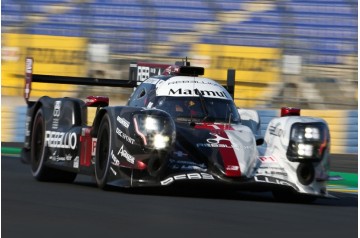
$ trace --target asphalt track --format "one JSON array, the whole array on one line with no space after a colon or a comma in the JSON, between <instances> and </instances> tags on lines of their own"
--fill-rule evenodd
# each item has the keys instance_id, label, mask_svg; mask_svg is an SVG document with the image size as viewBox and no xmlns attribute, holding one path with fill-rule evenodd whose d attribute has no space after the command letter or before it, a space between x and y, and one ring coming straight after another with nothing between
<instances>
[{"instance_id":1,"label":"asphalt track","mask_svg":"<svg viewBox=\"0 0 360 238\"><path fill-rule=\"evenodd\" d=\"M340 199L319 199L313 204L303 204L281 203L275 202L269 193L247 193L243 192L225 193L218 191L184 190L177 191L170 189L151 189L130 191L118 189L107 191L100 190L90 178L79 175L74 184L48 183L38 182L31 177L29 165L20 163L20 158L12 156L2 156L1 160L2 198L2 237L8 238L15 237L50 237L54 238L75 237L213 237L221 238L226 237L322 237L326 238L337 237L358 237L358 194L334 193Z\"/></svg>"}]
</instances>

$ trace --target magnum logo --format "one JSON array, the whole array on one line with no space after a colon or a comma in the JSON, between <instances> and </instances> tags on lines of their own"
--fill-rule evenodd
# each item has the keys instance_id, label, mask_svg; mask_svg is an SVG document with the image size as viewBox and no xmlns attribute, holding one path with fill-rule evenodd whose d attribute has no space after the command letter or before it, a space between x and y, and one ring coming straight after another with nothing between
<instances>
[{"instance_id":1,"label":"magnum logo","mask_svg":"<svg viewBox=\"0 0 360 238\"><path fill-rule=\"evenodd\" d=\"M219 91L206 90L202 90L194 89L195 90L189 89L184 89L180 88L176 90L170 89L169 94L171 96L176 95L174 96L190 95L188 96L194 95L198 95L200 94L206 97L214 97L227 98L225 92Z\"/></svg>"}]
</instances>

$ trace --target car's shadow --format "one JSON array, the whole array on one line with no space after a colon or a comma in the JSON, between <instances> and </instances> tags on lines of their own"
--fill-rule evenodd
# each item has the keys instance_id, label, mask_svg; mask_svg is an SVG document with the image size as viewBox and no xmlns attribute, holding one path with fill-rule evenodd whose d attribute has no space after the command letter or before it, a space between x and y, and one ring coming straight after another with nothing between
<instances>
[{"instance_id":1,"label":"car's shadow","mask_svg":"<svg viewBox=\"0 0 360 238\"><path fill-rule=\"evenodd\" d=\"M252 192L219 187L217 186L203 186L201 187L196 185L182 184L178 185L174 184L173 185L160 187L147 187L125 188L110 186L105 189L108 192L113 192L130 194L135 195L155 196L178 197L183 197L207 199L235 200L242 201L264 202L275 203L273 202L279 203L273 197L271 192ZM319 198L311 203L298 201L297 203L311 205L330 206L353 207L358 207L358 194L338 193L330 193L337 198ZM76 180L74 183L78 185L92 187L97 189L94 179L88 179L84 180Z\"/></svg>"}]
</instances>

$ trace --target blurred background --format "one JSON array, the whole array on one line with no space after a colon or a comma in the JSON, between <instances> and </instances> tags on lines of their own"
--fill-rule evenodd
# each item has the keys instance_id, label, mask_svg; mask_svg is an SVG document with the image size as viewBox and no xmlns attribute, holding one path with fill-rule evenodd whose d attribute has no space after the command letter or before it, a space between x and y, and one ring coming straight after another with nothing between
<instances>
[{"instance_id":1,"label":"blurred background","mask_svg":"<svg viewBox=\"0 0 360 238\"><path fill-rule=\"evenodd\" d=\"M22 96L24 84L24 64L26 56L32 56L35 60L34 73L73 76L87 76L117 79L128 79L129 62L143 61L171 63L188 57L192 64L206 67L205 76L225 84L228 67L236 70L236 84L235 101L238 107L259 108L278 108L282 106L295 106L307 109L358 109L358 6L356 0L250 0L181 0L2 0L1 16L2 20L2 96ZM128 89L117 89L62 85L34 84L31 96L66 96L85 97L89 94L99 94L125 100L132 91Z\"/></svg>"}]
</instances>

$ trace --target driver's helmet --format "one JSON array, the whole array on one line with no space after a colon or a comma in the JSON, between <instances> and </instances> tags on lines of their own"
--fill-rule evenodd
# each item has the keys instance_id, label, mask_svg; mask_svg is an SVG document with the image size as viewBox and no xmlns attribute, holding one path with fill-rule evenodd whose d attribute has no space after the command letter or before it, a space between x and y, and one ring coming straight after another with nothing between
<instances>
[{"instance_id":1,"label":"driver's helmet","mask_svg":"<svg viewBox=\"0 0 360 238\"><path fill-rule=\"evenodd\" d=\"M188 115L195 116L201 113L201 105L195 101L193 100L185 100L184 103L188 111Z\"/></svg>"},{"instance_id":2,"label":"driver's helmet","mask_svg":"<svg viewBox=\"0 0 360 238\"><path fill-rule=\"evenodd\" d=\"M173 106L172 114L176 116L177 117L188 117L196 115L197 113L196 106L195 108L196 103L192 100L182 100L176 102L174 108Z\"/></svg>"}]
</instances>

